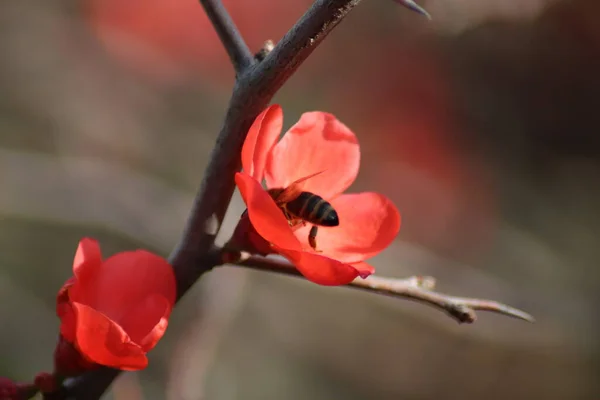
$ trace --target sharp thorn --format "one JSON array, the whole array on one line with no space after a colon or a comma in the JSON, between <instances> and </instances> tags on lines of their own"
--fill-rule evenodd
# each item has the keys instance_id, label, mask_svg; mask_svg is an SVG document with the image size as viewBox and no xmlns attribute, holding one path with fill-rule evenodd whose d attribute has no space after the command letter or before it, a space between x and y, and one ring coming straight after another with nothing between
<instances>
[{"instance_id":1,"label":"sharp thorn","mask_svg":"<svg viewBox=\"0 0 600 400\"><path fill-rule=\"evenodd\" d=\"M414 11L424 16L428 19L431 20L432 18L430 14L423 8L416 3L415 1L411 0L395 0L397 3L402 5L413 11Z\"/></svg>"}]
</instances>

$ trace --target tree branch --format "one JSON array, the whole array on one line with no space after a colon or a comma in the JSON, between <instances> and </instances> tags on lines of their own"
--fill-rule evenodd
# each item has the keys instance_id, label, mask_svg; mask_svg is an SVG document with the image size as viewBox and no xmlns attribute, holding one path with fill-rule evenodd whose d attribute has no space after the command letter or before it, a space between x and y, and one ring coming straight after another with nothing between
<instances>
[{"instance_id":1,"label":"tree branch","mask_svg":"<svg viewBox=\"0 0 600 400\"><path fill-rule=\"evenodd\" d=\"M237 74L240 75L254 63L254 59L253 55L226 9L220 0L199 0L216 31L224 47L227 52Z\"/></svg>"},{"instance_id":2,"label":"tree branch","mask_svg":"<svg viewBox=\"0 0 600 400\"><path fill-rule=\"evenodd\" d=\"M235 189L234 174L241 169L240 153L247 133L251 125L260 112L264 110L276 92L335 26L358 4L360 0L317 0L265 58L237 79L223 126L219 135L198 193L195 199L188 223L181 242L172 254L171 258L179 283L178 289L180 296L205 272L216 265L203 259L212 247Z\"/></svg>"},{"instance_id":3,"label":"tree branch","mask_svg":"<svg viewBox=\"0 0 600 400\"><path fill-rule=\"evenodd\" d=\"M247 62L250 53L231 19L219 0L200 0L226 48L238 74L223 126L218 137L180 242L168 258L173 267L178 285L178 300L182 297L201 275L221 263L212 248L235 189L234 174L241 169L240 152L247 133L253 121L268 104L274 95L300 65L347 14L358 4L361 0L317 0L265 58L260 64ZM60 395L45 395L46 399L60 400L65 399L81 399L90 400L99 399L120 372L109 368L100 368L82 376L68 380L60 391Z\"/></svg>"},{"instance_id":4,"label":"tree branch","mask_svg":"<svg viewBox=\"0 0 600 400\"><path fill-rule=\"evenodd\" d=\"M340 22L359 4L361 0L317 0L311 7L282 39L257 67L251 71L250 83L257 86L257 92L262 93L270 97L283 85L301 64Z\"/></svg>"},{"instance_id":5,"label":"tree branch","mask_svg":"<svg viewBox=\"0 0 600 400\"><path fill-rule=\"evenodd\" d=\"M476 310L493 312L534 323L534 318L525 312L496 301L479 299L456 297L434 292L435 280L431 277L420 277L416 276L405 279L386 278L377 276L371 276L365 279L358 278L346 286L365 291L399 298L403 298L423 303L439 309L445 312L460 323L472 323L476 321ZM232 261L231 253L224 253L224 262L239 266L256 270L274 272L291 276L303 278L299 271L290 263L283 259L250 255L251 254L243 252L235 255L233 259L238 261Z\"/></svg>"}]
</instances>

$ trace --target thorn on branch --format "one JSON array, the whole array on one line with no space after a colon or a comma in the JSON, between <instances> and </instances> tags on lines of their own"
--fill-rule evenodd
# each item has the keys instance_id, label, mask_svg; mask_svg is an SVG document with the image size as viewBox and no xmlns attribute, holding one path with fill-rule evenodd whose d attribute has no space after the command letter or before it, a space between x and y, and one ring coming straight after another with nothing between
<instances>
[{"instance_id":1,"label":"thorn on branch","mask_svg":"<svg viewBox=\"0 0 600 400\"><path fill-rule=\"evenodd\" d=\"M260 50L256 53L254 57L257 61L261 61L274 49L275 45L273 41L269 39L269 40L265 41L263 45Z\"/></svg>"},{"instance_id":2,"label":"thorn on branch","mask_svg":"<svg viewBox=\"0 0 600 400\"><path fill-rule=\"evenodd\" d=\"M404 6L409 9L418 13L424 16L428 19L431 20L432 18L430 14L422 7L412 0L393 0L397 3Z\"/></svg>"}]
</instances>

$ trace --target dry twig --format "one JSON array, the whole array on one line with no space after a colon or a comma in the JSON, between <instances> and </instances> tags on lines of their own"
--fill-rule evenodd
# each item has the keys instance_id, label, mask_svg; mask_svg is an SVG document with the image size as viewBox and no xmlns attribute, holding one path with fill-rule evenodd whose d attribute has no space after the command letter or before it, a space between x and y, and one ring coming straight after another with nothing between
<instances>
[{"instance_id":1,"label":"dry twig","mask_svg":"<svg viewBox=\"0 0 600 400\"><path fill-rule=\"evenodd\" d=\"M358 278L346 286L353 288L394 297L403 298L423 303L439 309L445 312L460 323L473 323L476 319L476 310L489 311L534 323L534 318L525 312L496 301L480 299L456 297L443 294L433 291L435 284L435 279L431 277L414 276L406 279L399 279L371 276L365 279ZM229 253L224 253L224 262L256 270L273 272L302 278L303 277L295 267L285 259L256 256L244 252L235 254Z\"/></svg>"}]
</instances>

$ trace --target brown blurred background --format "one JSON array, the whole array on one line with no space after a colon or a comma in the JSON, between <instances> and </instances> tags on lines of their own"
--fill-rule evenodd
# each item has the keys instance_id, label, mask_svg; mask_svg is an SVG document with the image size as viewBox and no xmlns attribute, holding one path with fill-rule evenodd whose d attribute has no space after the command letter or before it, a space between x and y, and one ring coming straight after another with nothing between
<instances>
[{"instance_id":1,"label":"brown blurred background","mask_svg":"<svg viewBox=\"0 0 600 400\"><path fill-rule=\"evenodd\" d=\"M482 313L477 324L460 326L441 313L421 305L337 288L323 288L300 280L226 267L205 275L174 312L168 334L152 354L150 367L141 373L122 375L107 398L121 399L310 400L391 400L600 399L600 364L598 303L600 246L600 3L596 0L430 0L422 4L434 15L431 23L388 0L365 0L314 54L274 99L284 107L288 127L304 112L317 109L332 112L355 131L362 145L362 169L352 191L377 190L392 198L403 214L403 226L395 245L373 261L381 274L398 277L425 274L437 276L441 292L498 299L533 313L539 321L534 325ZM69 273L78 238L89 235L100 239L105 255L142 246L167 255L178 239L224 114L233 78L231 66L196 0L36 0L0 2L0 374L24 381L51 366L58 325L53 306L56 292ZM254 51L267 39L277 40L308 6L310 1L232 0L225 2ZM226 239L244 207L237 196L220 240Z\"/></svg>"}]
</instances>

